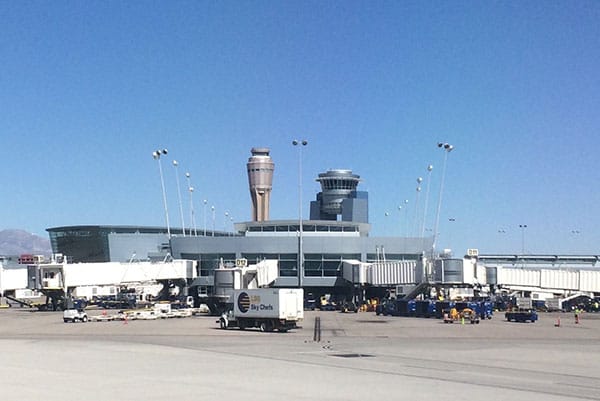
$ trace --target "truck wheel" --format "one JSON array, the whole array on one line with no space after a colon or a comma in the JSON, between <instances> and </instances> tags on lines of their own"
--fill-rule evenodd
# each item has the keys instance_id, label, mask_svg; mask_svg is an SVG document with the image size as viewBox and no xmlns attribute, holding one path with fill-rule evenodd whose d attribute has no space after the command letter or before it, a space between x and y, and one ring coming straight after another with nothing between
<instances>
[{"instance_id":1,"label":"truck wheel","mask_svg":"<svg viewBox=\"0 0 600 401\"><path fill-rule=\"evenodd\" d=\"M83 322L87 322L88 320L87 316L83 316L82 321Z\"/></svg>"},{"instance_id":2,"label":"truck wheel","mask_svg":"<svg viewBox=\"0 0 600 401\"><path fill-rule=\"evenodd\" d=\"M262 321L259 327L259 328L261 332L272 332L274 328L272 322L268 321L264 321L263 323Z\"/></svg>"},{"instance_id":3,"label":"truck wheel","mask_svg":"<svg viewBox=\"0 0 600 401\"><path fill-rule=\"evenodd\" d=\"M68 323L69 321L69 319L63 319L64 321L64 323Z\"/></svg>"}]
</instances>

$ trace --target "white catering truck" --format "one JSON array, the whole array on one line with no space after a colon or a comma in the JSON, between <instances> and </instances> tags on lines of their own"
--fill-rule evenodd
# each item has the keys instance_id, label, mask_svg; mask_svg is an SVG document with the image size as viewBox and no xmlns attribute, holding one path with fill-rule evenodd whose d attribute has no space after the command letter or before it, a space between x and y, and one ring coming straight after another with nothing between
<instances>
[{"instance_id":1,"label":"white catering truck","mask_svg":"<svg viewBox=\"0 0 600 401\"><path fill-rule=\"evenodd\" d=\"M297 327L298 323L302 321L304 316L303 301L303 289L298 289L260 288L262 289L253 289L235 290L232 295L232 306L227 312L223 313L218 322L221 328L237 327L242 330L246 328L258 328L262 331L269 332L276 330L284 332Z\"/></svg>"}]
</instances>

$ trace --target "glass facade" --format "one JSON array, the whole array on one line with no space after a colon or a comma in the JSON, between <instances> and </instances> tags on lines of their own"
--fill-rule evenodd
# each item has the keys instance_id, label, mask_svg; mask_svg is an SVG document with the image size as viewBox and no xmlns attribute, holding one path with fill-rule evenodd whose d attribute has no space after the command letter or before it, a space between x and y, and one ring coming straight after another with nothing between
<instances>
[{"instance_id":1,"label":"glass facade","mask_svg":"<svg viewBox=\"0 0 600 401\"><path fill-rule=\"evenodd\" d=\"M198 274L201 276L210 276L215 269L218 269L221 263L228 267L235 267L236 255L233 253L212 253L206 254L190 253L186 253L181 255L182 259L194 260L198 261Z\"/></svg>"},{"instance_id":2,"label":"glass facade","mask_svg":"<svg viewBox=\"0 0 600 401\"><path fill-rule=\"evenodd\" d=\"M278 260L279 268L279 275L282 277L297 277L297 254L289 254L285 253L279 254L257 253L242 253L242 257L247 259L249 264L254 264L262 260L267 259L274 260Z\"/></svg>"},{"instance_id":3,"label":"glass facade","mask_svg":"<svg viewBox=\"0 0 600 401\"><path fill-rule=\"evenodd\" d=\"M302 224L304 234L305 233L317 232L319 233L334 232L347 232L360 233L360 226L353 224L344 225L336 224L315 224L307 221ZM268 233L277 232L281 232L294 233L299 231L299 225L297 221L286 224L282 224L274 225L270 224L250 225L245 226L245 230L250 233L260 233L264 232Z\"/></svg>"},{"instance_id":4,"label":"glass facade","mask_svg":"<svg viewBox=\"0 0 600 401\"><path fill-rule=\"evenodd\" d=\"M110 253L109 238L109 234L167 234L166 229L158 227L111 226L71 226L69 227L60 227L47 229L49 236L53 253L60 253L68 257L74 263L107 262L112 261ZM182 235L182 229L171 229L172 235Z\"/></svg>"},{"instance_id":5,"label":"glass facade","mask_svg":"<svg viewBox=\"0 0 600 401\"><path fill-rule=\"evenodd\" d=\"M351 259L360 260L360 254L305 254L304 267L304 275L307 277L342 277L342 261Z\"/></svg>"},{"instance_id":6,"label":"glass facade","mask_svg":"<svg viewBox=\"0 0 600 401\"><path fill-rule=\"evenodd\" d=\"M306 277L342 277L342 260L360 260L360 254L305 254L304 267ZM297 277L298 273L297 267L298 261L296 253L269 254L270 253L242 253L241 257L247 259L248 264L255 264L265 259L272 260L278 260L279 270L280 277ZM210 276L214 270L218 268L221 261L227 266L235 266L235 262L236 258L235 254L229 253L199 254L183 253L180 256L185 259L198 260L200 269L199 276Z\"/></svg>"},{"instance_id":7,"label":"glass facade","mask_svg":"<svg viewBox=\"0 0 600 401\"><path fill-rule=\"evenodd\" d=\"M68 226L47 229L49 236L53 254L59 253L65 255L74 263L106 262L113 261L110 253L109 234L167 234L166 228L158 227L116 226ZM232 236L232 232L217 232L207 231L206 236L219 237ZM183 236L183 229L171 228L171 233L173 237L178 236ZM167 251L170 244L166 243Z\"/></svg>"},{"instance_id":8,"label":"glass facade","mask_svg":"<svg viewBox=\"0 0 600 401\"><path fill-rule=\"evenodd\" d=\"M74 262L105 262L110 261L108 238L108 231L101 229L80 229L68 230L58 231L50 231L49 235L53 253L61 253L69 257Z\"/></svg>"}]
</instances>

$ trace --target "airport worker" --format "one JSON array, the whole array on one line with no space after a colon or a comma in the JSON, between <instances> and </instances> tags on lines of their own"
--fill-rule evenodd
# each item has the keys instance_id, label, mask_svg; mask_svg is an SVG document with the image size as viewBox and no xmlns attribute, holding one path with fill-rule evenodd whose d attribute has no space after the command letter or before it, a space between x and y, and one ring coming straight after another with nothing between
<instances>
[{"instance_id":1,"label":"airport worker","mask_svg":"<svg viewBox=\"0 0 600 401\"><path fill-rule=\"evenodd\" d=\"M575 324L579 324L579 317L580 311L578 307L575 307L574 311L575 323Z\"/></svg>"}]
</instances>

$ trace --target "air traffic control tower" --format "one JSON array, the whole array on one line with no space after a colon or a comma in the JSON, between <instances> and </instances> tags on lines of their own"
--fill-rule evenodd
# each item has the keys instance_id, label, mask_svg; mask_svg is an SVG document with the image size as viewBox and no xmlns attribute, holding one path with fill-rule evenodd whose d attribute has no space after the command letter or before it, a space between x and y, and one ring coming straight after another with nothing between
<instances>
[{"instance_id":1,"label":"air traffic control tower","mask_svg":"<svg viewBox=\"0 0 600 401\"><path fill-rule=\"evenodd\" d=\"M269 221L270 196L272 188L272 183L274 167L274 163L269 155L271 149L267 148L251 148L252 155L249 159L247 165L247 169L252 205L252 221Z\"/></svg>"},{"instance_id":2,"label":"air traffic control tower","mask_svg":"<svg viewBox=\"0 0 600 401\"><path fill-rule=\"evenodd\" d=\"M359 175L353 174L351 170L339 169L334 169L324 173L320 173L316 181L320 182L322 191L318 193L316 201L312 201L310 207L310 220L338 220L338 216L341 215L341 221L364 223L368 223L368 193L356 190L360 179Z\"/></svg>"}]
</instances>

